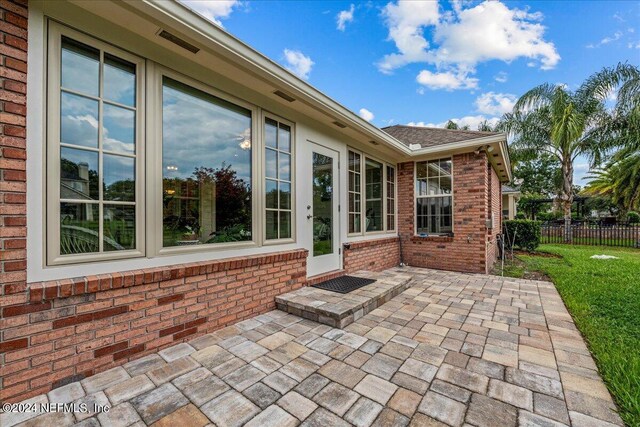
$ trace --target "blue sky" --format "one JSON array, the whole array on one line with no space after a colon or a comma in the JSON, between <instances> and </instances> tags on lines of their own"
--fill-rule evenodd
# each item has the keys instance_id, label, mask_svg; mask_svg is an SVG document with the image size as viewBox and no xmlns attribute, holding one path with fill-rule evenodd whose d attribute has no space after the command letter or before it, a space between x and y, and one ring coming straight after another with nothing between
<instances>
[{"instance_id":1,"label":"blue sky","mask_svg":"<svg viewBox=\"0 0 640 427\"><path fill-rule=\"evenodd\" d=\"M221 25L232 34L275 61L288 68L325 93L379 127L395 124L442 125L451 119L474 129L481 120L494 120L511 107L518 96L542 82L563 83L574 89L588 76L604 67L626 61L640 65L640 1L511 1L501 2L461 1L419 2L226 1L184 0L186 4ZM576 184L585 184L580 180L587 171L586 160L576 161Z\"/></svg>"}]
</instances>

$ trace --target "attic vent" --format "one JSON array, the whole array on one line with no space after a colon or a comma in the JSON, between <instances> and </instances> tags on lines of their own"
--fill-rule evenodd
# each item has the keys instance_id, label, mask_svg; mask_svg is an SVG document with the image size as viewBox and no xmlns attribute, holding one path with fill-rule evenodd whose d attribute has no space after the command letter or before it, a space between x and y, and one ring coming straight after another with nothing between
<instances>
[{"instance_id":1,"label":"attic vent","mask_svg":"<svg viewBox=\"0 0 640 427\"><path fill-rule=\"evenodd\" d=\"M333 121L332 123L338 127L342 128L346 128L347 127L346 125L342 123L337 121Z\"/></svg>"},{"instance_id":2,"label":"attic vent","mask_svg":"<svg viewBox=\"0 0 640 427\"><path fill-rule=\"evenodd\" d=\"M284 99L289 102L292 102L296 99L287 94L279 90L277 90L272 93Z\"/></svg>"},{"instance_id":3,"label":"attic vent","mask_svg":"<svg viewBox=\"0 0 640 427\"><path fill-rule=\"evenodd\" d=\"M377 141L371 140L370 139L369 143L375 146L379 145L379 143Z\"/></svg>"},{"instance_id":4,"label":"attic vent","mask_svg":"<svg viewBox=\"0 0 640 427\"><path fill-rule=\"evenodd\" d=\"M191 52L195 54L201 50L195 46L176 36L170 33L165 30L162 30L157 34L161 37Z\"/></svg>"}]
</instances>

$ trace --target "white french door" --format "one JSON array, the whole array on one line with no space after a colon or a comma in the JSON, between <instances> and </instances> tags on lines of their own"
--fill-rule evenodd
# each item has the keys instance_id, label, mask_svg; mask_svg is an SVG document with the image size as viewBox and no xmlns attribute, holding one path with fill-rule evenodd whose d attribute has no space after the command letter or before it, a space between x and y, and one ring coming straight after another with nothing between
<instances>
[{"instance_id":1,"label":"white french door","mask_svg":"<svg viewBox=\"0 0 640 427\"><path fill-rule=\"evenodd\" d=\"M309 180L307 186L310 195L305 216L306 226L303 231L311 234L312 242L309 249L308 268L307 276L313 276L335 270L340 269L339 214L339 152L314 143L310 143L310 149L307 154L306 162L310 165L307 172Z\"/></svg>"}]
</instances>

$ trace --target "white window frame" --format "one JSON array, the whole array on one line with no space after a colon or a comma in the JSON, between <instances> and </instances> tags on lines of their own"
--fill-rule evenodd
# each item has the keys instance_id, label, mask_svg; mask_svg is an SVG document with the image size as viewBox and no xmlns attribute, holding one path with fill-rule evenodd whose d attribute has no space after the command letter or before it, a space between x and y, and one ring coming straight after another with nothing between
<instances>
[{"instance_id":1,"label":"white window frame","mask_svg":"<svg viewBox=\"0 0 640 427\"><path fill-rule=\"evenodd\" d=\"M426 233L430 236L445 236L454 234L454 218L455 214L454 207L454 165L453 156L448 157L444 157L425 159L418 161L414 161L413 181L414 195L414 210L413 214L414 224L414 235L419 237L422 236L418 232L417 210L418 202L417 204L418 199L424 199L440 197L451 197L451 232L441 233ZM433 195L419 196L417 192L417 165L420 163L426 163L437 160L439 161L444 160L451 160L451 193L447 194Z\"/></svg>"},{"instance_id":2,"label":"white window frame","mask_svg":"<svg viewBox=\"0 0 640 427\"><path fill-rule=\"evenodd\" d=\"M145 207L145 191L144 182L145 160L145 60L137 56L53 21L49 21L47 49L48 53L47 68L47 126L46 186L47 190L46 203L46 255L47 265L59 265L139 257L145 256L145 233L144 229ZM60 135L61 61L61 42L63 36L100 50L101 64L104 64L104 54L108 53L136 65L136 111L135 156L135 166L136 248L131 250L62 255L60 251L60 150L61 146ZM99 113L98 152L102 151L102 93L97 97L88 97L99 101ZM103 226L102 210L99 210L99 235L102 246ZM97 205L110 204L112 202L102 200L102 185L100 185ZM99 173L102 177L102 161L99 161ZM100 74L101 80L103 67L101 65Z\"/></svg>"},{"instance_id":3,"label":"white window frame","mask_svg":"<svg viewBox=\"0 0 640 427\"><path fill-rule=\"evenodd\" d=\"M191 77L157 64L149 64L148 91L148 106L150 121L155 126L150 126L149 140L158 142L152 147L149 143L148 158L149 166L146 180L148 191L148 203L155 215L147 215L147 240L155 255L169 255L200 252L222 251L231 249L255 247L261 245L262 225L259 220L262 202L260 195L262 191L261 179L262 173L258 152L262 150L262 144L258 135L259 109L254 105L216 89ZM251 155L252 231L251 240L239 242L213 243L188 246L181 246L163 247L162 189L163 185L162 154L162 124L163 104L162 100L163 84L163 77L167 77L208 94L234 104L251 111L252 151Z\"/></svg>"},{"instance_id":4,"label":"white window frame","mask_svg":"<svg viewBox=\"0 0 640 427\"><path fill-rule=\"evenodd\" d=\"M260 120L260 156L262 191L261 197L263 206L261 215L263 223L262 242L264 246L280 244L292 243L296 241L296 188L295 183L296 170L295 166L296 134L295 123L267 111L263 111ZM283 124L290 127L291 141L291 145L289 154L291 159L290 168L290 176L291 196L289 213L291 213L291 238L266 239L266 214L267 210L266 205L266 155L265 128L267 119L271 119L279 124ZM278 209L268 209L279 212L287 210L280 209L278 205ZM279 178L275 181L280 182Z\"/></svg>"},{"instance_id":5,"label":"white window frame","mask_svg":"<svg viewBox=\"0 0 640 427\"><path fill-rule=\"evenodd\" d=\"M397 169L395 165L384 161L361 151L348 146L347 149L347 160L350 151L360 155L360 169L361 209L360 213L361 217L361 223L360 232L354 233L349 233L347 228L348 237L358 236L367 235L365 236L395 233L397 229ZM382 200L383 210L382 215L383 229L376 231L366 231L366 223L365 219L366 209L366 180L365 167L367 159L374 161L381 164L383 169L382 180ZM389 230L387 226L387 216L388 212L387 197L387 166L392 167L396 173L394 177L394 191L395 189L394 199L396 202L394 208L394 230ZM349 181L347 179L347 194L349 193L348 184ZM347 221L349 221L348 217L349 213L347 205ZM347 174L349 172L347 167Z\"/></svg>"},{"instance_id":6,"label":"white window frame","mask_svg":"<svg viewBox=\"0 0 640 427\"><path fill-rule=\"evenodd\" d=\"M395 166L388 164L385 167L386 179L385 184L385 188L387 192L385 200L387 204L387 208L385 211L385 226L387 231L391 232L396 231L397 227L397 219L396 215L397 207L397 171ZM390 213L388 207L388 203L390 199L393 200L394 207L393 212ZM388 229L389 222L388 220L390 215L393 215L393 229ZM390 196L388 193L388 189L387 187L389 183L393 184L393 194ZM388 176L388 172L389 168L393 170L393 180L389 180Z\"/></svg>"}]
</instances>

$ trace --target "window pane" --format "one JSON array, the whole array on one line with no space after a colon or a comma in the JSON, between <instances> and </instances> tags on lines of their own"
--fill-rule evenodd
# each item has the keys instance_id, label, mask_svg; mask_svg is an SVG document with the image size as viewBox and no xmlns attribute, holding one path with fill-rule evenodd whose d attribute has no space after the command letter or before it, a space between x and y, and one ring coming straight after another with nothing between
<instances>
[{"instance_id":1,"label":"window pane","mask_svg":"<svg viewBox=\"0 0 640 427\"><path fill-rule=\"evenodd\" d=\"M387 218L387 229L390 230L394 230L395 228L395 219L394 215L388 215Z\"/></svg>"},{"instance_id":2,"label":"window pane","mask_svg":"<svg viewBox=\"0 0 640 427\"><path fill-rule=\"evenodd\" d=\"M271 180L266 180L266 208L277 209L278 203L277 181Z\"/></svg>"},{"instance_id":3,"label":"window pane","mask_svg":"<svg viewBox=\"0 0 640 427\"><path fill-rule=\"evenodd\" d=\"M278 148L283 151L290 152L291 150L291 128L284 124L280 124L278 135Z\"/></svg>"},{"instance_id":4,"label":"window pane","mask_svg":"<svg viewBox=\"0 0 640 427\"><path fill-rule=\"evenodd\" d=\"M251 240L251 147L244 144L250 137L251 119L250 111L165 77L163 84L163 216L165 246L181 245L190 239L205 243L212 243Z\"/></svg>"},{"instance_id":5,"label":"window pane","mask_svg":"<svg viewBox=\"0 0 640 427\"><path fill-rule=\"evenodd\" d=\"M379 231L383 230L382 207L382 200L367 200L367 207L365 220L366 222L366 232L375 231Z\"/></svg>"},{"instance_id":6,"label":"window pane","mask_svg":"<svg viewBox=\"0 0 640 427\"><path fill-rule=\"evenodd\" d=\"M110 205L104 204L103 221L104 238L103 247L104 251L130 250L135 248L135 206Z\"/></svg>"},{"instance_id":7,"label":"window pane","mask_svg":"<svg viewBox=\"0 0 640 427\"><path fill-rule=\"evenodd\" d=\"M62 87L94 96L99 96L99 67L100 55L99 51L83 44L62 36L61 75L61 83Z\"/></svg>"},{"instance_id":8,"label":"window pane","mask_svg":"<svg viewBox=\"0 0 640 427\"><path fill-rule=\"evenodd\" d=\"M280 185L280 204L279 209L291 209L291 184L289 183L280 182L279 187Z\"/></svg>"},{"instance_id":9,"label":"window pane","mask_svg":"<svg viewBox=\"0 0 640 427\"><path fill-rule=\"evenodd\" d=\"M450 175L452 172L452 166L451 168L452 163L451 159L446 159L448 160L440 160L439 165L441 170L441 174L446 175Z\"/></svg>"},{"instance_id":10,"label":"window pane","mask_svg":"<svg viewBox=\"0 0 640 427\"><path fill-rule=\"evenodd\" d=\"M81 203L66 203L62 202L60 205L60 255L87 253L99 252L99 208L98 204Z\"/></svg>"},{"instance_id":11,"label":"window pane","mask_svg":"<svg viewBox=\"0 0 640 427\"><path fill-rule=\"evenodd\" d=\"M135 105L136 88L135 87L136 81L135 77L136 69L135 65L105 53L104 78L104 99L134 107Z\"/></svg>"},{"instance_id":12,"label":"window pane","mask_svg":"<svg viewBox=\"0 0 640 427\"><path fill-rule=\"evenodd\" d=\"M266 213L266 239L278 239L278 211L274 211L268 210Z\"/></svg>"},{"instance_id":13,"label":"window pane","mask_svg":"<svg viewBox=\"0 0 640 427\"><path fill-rule=\"evenodd\" d=\"M287 181L291 181L290 161L291 155L280 152L278 157L279 159L279 179Z\"/></svg>"},{"instance_id":14,"label":"window pane","mask_svg":"<svg viewBox=\"0 0 640 427\"><path fill-rule=\"evenodd\" d=\"M280 212L280 238L290 238L291 236L291 213L289 212Z\"/></svg>"},{"instance_id":15,"label":"window pane","mask_svg":"<svg viewBox=\"0 0 640 427\"><path fill-rule=\"evenodd\" d=\"M277 152L270 149L266 149L265 156L265 173L266 177L273 178L277 178Z\"/></svg>"},{"instance_id":16,"label":"window pane","mask_svg":"<svg viewBox=\"0 0 640 427\"><path fill-rule=\"evenodd\" d=\"M360 155L357 153L350 151L349 152L349 170L360 173Z\"/></svg>"},{"instance_id":17,"label":"window pane","mask_svg":"<svg viewBox=\"0 0 640 427\"><path fill-rule=\"evenodd\" d=\"M99 200L98 156L97 152L62 147L60 153L61 158L60 171L61 182L60 185L60 199L89 200Z\"/></svg>"},{"instance_id":18,"label":"window pane","mask_svg":"<svg viewBox=\"0 0 640 427\"><path fill-rule=\"evenodd\" d=\"M135 167L133 158L114 155L104 154L103 159L104 187L104 200L121 201L135 201Z\"/></svg>"},{"instance_id":19,"label":"window pane","mask_svg":"<svg viewBox=\"0 0 640 427\"><path fill-rule=\"evenodd\" d=\"M427 167L428 171L428 177L438 177L440 174L440 168L439 161L435 160L437 161L429 161Z\"/></svg>"},{"instance_id":20,"label":"window pane","mask_svg":"<svg viewBox=\"0 0 640 427\"><path fill-rule=\"evenodd\" d=\"M383 205L382 200L382 194L383 164L369 159L365 159L365 197L366 195L365 231L380 231L384 229L383 215L382 210Z\"/></svg>"},{"instance_id":21,"label":"window pane","mask_svg":"<svg viewBox=\"0 0 640 427\"><path fill-rule=\"evenodd\" d=\"M64 143L95 148L98 148L98 102L84 97L62 92L61 95L61 104L60 141Z\"/></svg>"},{"instance_id":22,"label":"window pane","mask_svg":"<svg viewBox=\"0 0 640 427\"><path fill-rule=\"evenodd\" d=\"M313 208L313 256L318 256L333 253L333 172L333 158L313 152L313 180L312 184Z\"/></svg>"},{"instance_id":23,"label":"window pane","mask_svg":"<svg viewBox=\"0 0 640 427\"><path fill-rule=\"evenodd\" d=\"M103 106L103 149L113 151L128 153L133 153L135 150L135 112L130 110L105 103Z\"/></svg>"},{"instance_id":24,"label":"window pane","mask_svg":"<svg viewBox=\"0 0 640 427\"><path fill-rule=\"evenodd\" d=\"M420 163L416 163L416 177L419 178L426 178L427 176L427 163L425 162L418 162Z\"/></svg>"},{"instance_id":25,"label":"window pane","mask_svg":"<svg viewBox=\"0 0 640 427\"><path fill-rule=\"evenodd\" d=\"M359 233L361 230L361 215L359 214L349 214L349 233Z\"/></svg>"},{"instance_id":26,"label":"window pane","mask_svg":"<svg viewBox=\"0 0 640 427\"><path fill-rule=\"evenodd\" d=\"M451 176L443 176L441 177L440 178L440 194L451 194L452 188Z\"/></svg>"},{"instance_id":27,"label":"window pane","mask_svg":"<svg viewBox=\"0 0 640 427\"><path fill-rule=\"evenodd\" d=\"M265 143L267 147L277 148L277 122L266 117L265 122Z\"/></svg>"}]
</instances>

